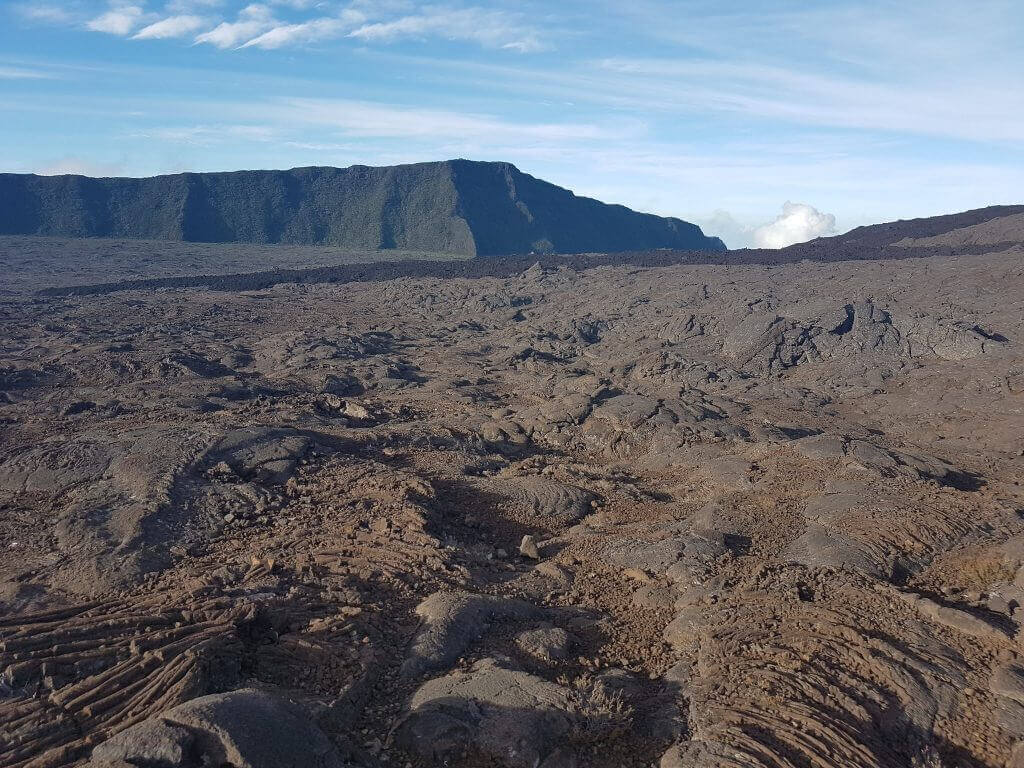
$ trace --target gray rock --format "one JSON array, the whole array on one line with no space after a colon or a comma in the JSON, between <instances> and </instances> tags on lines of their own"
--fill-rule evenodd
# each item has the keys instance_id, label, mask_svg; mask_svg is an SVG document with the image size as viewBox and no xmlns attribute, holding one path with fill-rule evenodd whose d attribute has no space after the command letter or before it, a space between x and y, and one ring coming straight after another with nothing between
<instances>
[{"instance_id":1,"label":"gray rock","mask_svg":"<svg viewBox=\"0 0 1024 768\"><path fill-rule=\"evenodd\" d=\"M436 765L444 765L471 749L507 768L574 768L577 764L568 744L569 737L582 723L570 689L511 668L494 659L483 659L469 670L428 681L414 694L409 707L410 712L396 730L395 741L402 748Z\"/></svg>"},{"instance_id":2,"label":"gray rock","mask_svg":"<svg viewBox=\"0 0 1024 768\"><path fill-rule=\"evenodd\" d=\"M1009 663L994 670L990 683L990 690L998 696L1010 699L1020 704L1024 704L1024 665L1017 663Z\"/></svg>"},{"instance_id":3,"label":"gray rock","mask_svg":"<svg viewBox=\"0 0 1024 768\"><path fill-rule=\"evenodd\" d=\"M694 671L693 663L685 660L678 661L666 671L663 677L666 682L677 686L681 689L685 689L690 683L693 677Z\"/></svg>"},{"instance_id":4,"label":"gray rock","mask_svg":"<svg viewBox=\"0 0 1024 768\"><path fill-rule=\"evenodd\" d=\"M535 560L540 560L541 558L537 543L535 537L527 534L523 536L522 540L519 547L519 553L524 557Z\"/></svg>"},{"instance_id":5,"label":"gray rock","mask_svg":"<svg viewBox=\"0 0 1024 768\"><path fill-rule=\"evenodd\" d=\"M604 548L603 553L604 559L614 565L626 568L637 568L654 573L662 574L680 558L686 548L686 542L681 538L670 538L652 542L639 541L633 538L625 538L611 543Z\"/></svg>"},{"instance_id":6,"label":"gray rock","mask_svg":"<svg viewBox=\"0 0 1024 768\"><path fill-rule=\"evenodd\" d=\"M666 627L663 633L664 641L679 651L686 648L696 640L703 627L708 623L708 607L703 605L695 604L683 608L672 621Z\"/></svg>"},{"instance_id":7,"label":"gray rock","mask_svg":"<svg viewBox=\"0 0 1024 768\"><path fill-rule=\"evenodd\" d=\"M814 523L809 523L806 531L788 546L783 555L791 561L811 567L828 567L858 571L879 578L887 578L892 569L866 546L835 529Z\"/></svg>"},{"instance_id":8,"label":"gray rock","mask_svg":"<svg viewBox=\"0 0 1024 768\"><path fill-rule=\"evenodd\" d=\"M788 443L789 447L810 458L825 459L842 458L846 455L847 441L845 437L838 435L820 434L797 439Z\"/></svg>"},{"instance_id":9,"label":"gray rock","mask_svg":"<svg viewBox=\"0 0 1024 768\"><path fill-rule=\"evenodd\" d=\"M507 497L509 503L528 515L545 522L571 523L580 520L591 511L591 502L595 497L586 490L543 477L532 476L511 479L501 483L496 490Z\"/></svg>"},{"instance_id":10,"label":"gray rock","mask_svg":"<svg viewBox=\"0 0 1024 768\"><path fill-rule=\"evenodd\" d=\"M280 697L254 689L243 689L227 693L209 695L189 701L128 729L102 743L93 750L90 765L94 768L126 764L149 768L200 768L231 765L235 768L344 768L344 764L334 745L302 709Z\"/></svg>"},{"instance_id":11,"label":"gray rock","mask_svg":"<svg viewBox=\"0 0 1024 768\"><path fill-rule=\"evenodd\" d=\"M1024 738L1024 706L1014 700L998 698L995 709L995 721L999 727L1015 738Z\"/></svg>"},{"instance_id":12,"label":"gray rock","mask_svg":"<svg viewBox=\"0 0 1024 768\"><path fill-rule=\"evenodd\" d=\"M353 401L346 401L343 408L343 414L347 417L354 420L364 422L372 420L373 417L370 411L364 406Z\"/></svg>"},{"instance_id":13,"label":"gray rock","mask_svg":"<svg viewBox=\"0 0 1024 768\"><path fill-rule=\"evenodd\" d=\"M750 477L752 466L751 462L740 456L724 456L710 461L705 470L717 485L729 490L746 490L754 487Z\"/></svg>"},{"instance_id":14,"label":"gray rock","mask_svg":"<svg viewBox=\"0 0 1024 768\"><path fill-rule=\"evenodd\" d=\"M455 591L440 591L426 598L415 610L425 623L413 643L409 656L402 665L402 675L414 676L446 668L456 661L472 642L483 635L494 621L534 619L539 615L538 609L523 601Z\"/></svg>"},{"instance_id":15,"label":"gray rock","mask_svg":"<svg viewBox=\"0 0 1024 768\"><path fill-rule=\"evenodd\" d=\"M290 429L274 429L259 427L232 431L223 438L211 454L211 460L224 462L241 477L265 483L282 484L292 476L298 462L312 446L309 438Z\"/></svg>"},{"instance_id":16,"label":"gray rock","mask_svg":"<svg viewBox=\"0 0 1024 768\"><path fill-rule=\"evenodd\" d=\"M93 750L91 764L98 765L123 763L181 767L197 764L193 757L197 750L196 737L190 730L160 718L151 718L113 737Z\"/></svg>"},{"instance_id":17,"label":"gray rock","mask_svg":"<svg viewBox=\"0 0 1024 768\"><path fill-rule=\"evenodd\" d=\"M561 660L567 658L575 642L573 637L562 628L548 626L525 631L520 633L516 636L516 643L519 648L528 654L542 660Z\"/></svg>"}]
</instances>

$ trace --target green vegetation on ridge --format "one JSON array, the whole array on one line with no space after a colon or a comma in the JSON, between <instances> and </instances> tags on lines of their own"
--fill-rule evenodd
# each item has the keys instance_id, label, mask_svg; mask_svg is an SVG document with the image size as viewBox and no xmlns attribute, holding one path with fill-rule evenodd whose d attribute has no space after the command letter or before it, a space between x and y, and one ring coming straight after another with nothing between
<instances>
[{"instance_id":1,"label":"green vegetation on ridge","mask_svg":"<svg viewBox=\"0 0 1024 768\"><path fill-rule=\"evenodd\" d=\"M560 253L665 248L704 250L726 250L720 240L704 236L698 226L676 219L638 213L622 206L604 204L524 174L510 164L458 160L386 167L302 168L285 171L244 171L220 173L190 173L141 179L0 174L0 234L75 237L108 237L195 242L281 243L299 245L327 245L361 249L401 249L481 256L514 253Z\"/></svg>"}]
</instances>

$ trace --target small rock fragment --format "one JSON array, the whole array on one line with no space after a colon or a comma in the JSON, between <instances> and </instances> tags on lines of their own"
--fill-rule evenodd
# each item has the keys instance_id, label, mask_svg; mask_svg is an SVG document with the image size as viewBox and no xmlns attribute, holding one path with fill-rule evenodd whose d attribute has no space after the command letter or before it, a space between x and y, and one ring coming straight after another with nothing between
<instances>
[{"instance_id":1,"label":"small rock fragment","mask_svg":"<svg viewBox=\"0 0 1024 768\"><path fill-rule=\"evenodd\" d=\"M534 536L528 534L523 536L519 549L520 554L524 557L535 560L540 560L541 558L537 542Z\"/></svg>"},{"instance_id":2,"label":"small rock fragment","mask_svg":"<svg viewBox=\"0 0 1024 768\"><path fill-rule=\"evenodd\" d=\"M366 407L352 401L346 401L344 406L343 413L345 416L358 421L368 421L372 419L372 415Z\"/></svg>"}]
</instances>

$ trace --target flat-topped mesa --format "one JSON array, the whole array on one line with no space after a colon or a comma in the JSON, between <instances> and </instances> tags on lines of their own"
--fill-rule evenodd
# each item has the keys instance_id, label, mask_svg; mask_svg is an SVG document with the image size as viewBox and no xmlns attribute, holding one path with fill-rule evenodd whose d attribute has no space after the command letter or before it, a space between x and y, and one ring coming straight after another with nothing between
<instances>
[{"instance_id":1,"label":"flat-topped mesa","mask_svg":"<svg viewBox=\"0 0 1024 768\"><path fill-rule=\"evenodd\" d=\"M705 236L698 226L678 219L639 213L622 206L602 203L525 174L509 163L455 160L384 167L313 167L279 171L245 171L214 173L187 173L146 178L102 178L0 174L0 234L122 238L200 242L282 243L300 245L327 245L367 249L403 249L484 256L519 253L611 252L660 248L719 251L727 250L718 238Z\"/></svg>"}]
</instances>

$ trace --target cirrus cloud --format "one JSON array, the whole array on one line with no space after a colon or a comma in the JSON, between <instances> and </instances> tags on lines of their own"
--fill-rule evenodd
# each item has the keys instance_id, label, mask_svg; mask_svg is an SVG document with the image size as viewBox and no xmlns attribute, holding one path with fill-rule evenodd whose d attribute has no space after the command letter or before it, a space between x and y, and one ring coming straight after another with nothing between
<instances>
[{"instance_id":1,"label":"cirrus cloud","mask_svg":"<svg viewBox=\"0 0 1024 768\"><path fill-rule=\"evenodd\" d=\"M533 123L504 120L491 115L350 100L314 98L292 98L283 101L289 120L330 127L345 137L405 139L499 139L523 141L592 141L613 138L637 137L645 130L644 124L634 121L620 122L610 126L584 122Z\"/></svg>"},{"instance_id":2,"label":"cirrus cloud","mask_svg":"<svg viewBox=\"0 0 1024 768\"><path fill-rule=\"evenodd\" d=\"M195 15L177 15L158 21L143 28L133 35L133 39L164 39L182 37L193 33L202 28L205 22L203 18Z\"/></svg>"},{"instance_id":3,"label":"cirrus cloud","mask_svg":"<svg viewBox=\"0 0 1024 768\"><path fill-rule=\"evenodd\" d=\"M433 6L425 8L418 14L404 16L393 20L366 24L350 32L349 37L368 42L392 42L402 39L423 39L438 37L451 40L470 41L489 47L500 48L522 52L532 52L547 48L541 42L536 31L521 24L516 18L505 12L474 7L454 8Z\"/></svg>"},{"instance_id":4,"label":"cirrus cloud","mask_svg":"<svg viewBox=\"0 0 1024 768\"><path fill-rule=\"evenodd\" d=\"M0 80L39 80L54 79L56 76L48 72L20 67L16 67L0 66Z\"/></svg>"},{"instance_id":5,"label":"cirrus cloud","mask_svg":"<svg viewBox=\"0 0 1024 768\"><path fill-rule=\"evenodd\" d=\"M210 44L222 49L236 47L264 33L278 24L270 8L261 4L253 4L241 9L235 22L223 22L210 31L199 35L195 39L195 44Z\"/></svg>"},{"instance_id":6,"label":"cirrus cloud","mask_svg":"<svg viewBox=\"0 0 1024 768\"><path fill-rule=\"evenodd\" d=\"M315 42L336 37L355 26L365 21L365 16L357 11L346 11L338 17L324 17L301 23L279 25L244 43L241 48L256 47L267 49L274 49L292 45Z\"/></svg>"}]
</instances>

